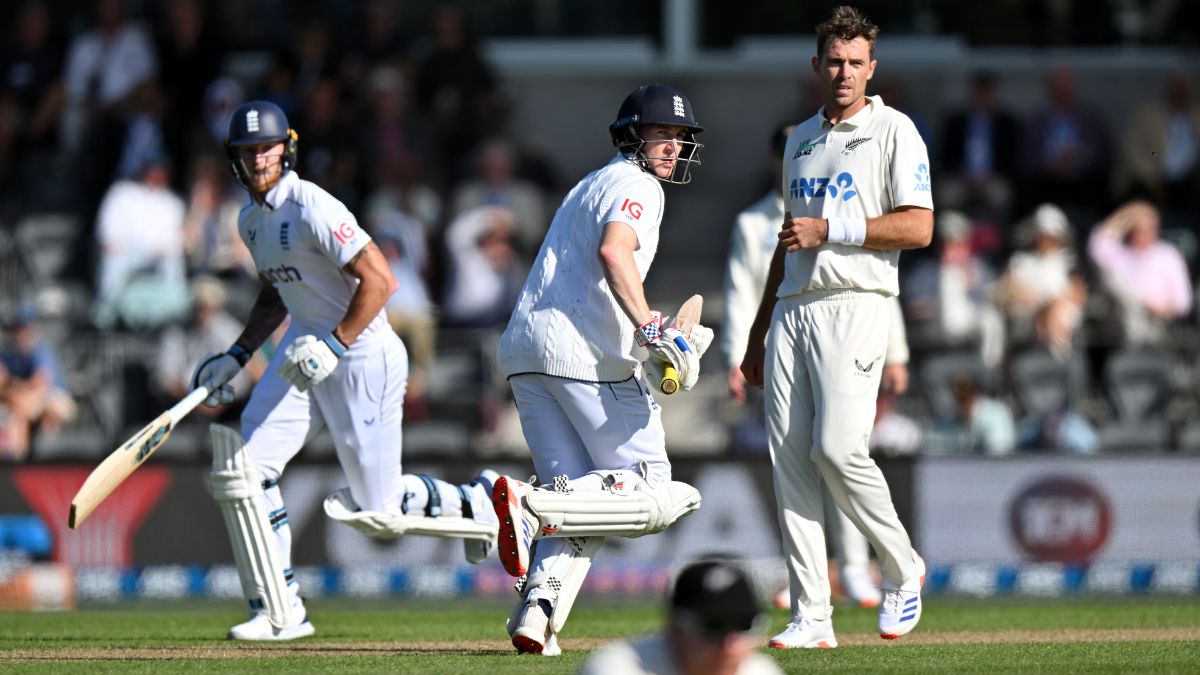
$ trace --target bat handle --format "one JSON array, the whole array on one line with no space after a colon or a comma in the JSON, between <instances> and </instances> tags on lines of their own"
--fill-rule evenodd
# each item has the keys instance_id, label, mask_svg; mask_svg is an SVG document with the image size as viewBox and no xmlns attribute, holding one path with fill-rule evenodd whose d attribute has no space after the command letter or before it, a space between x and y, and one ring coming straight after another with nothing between
<instances>
[{"instance_id":1,"label":"bat handle","mask_svg":"<svg viewBox=\"0 0 1200 675\"><path fill-rule=\"evenodd\" d=\"M677 392L679 388L679 376L677 371L672 365L665 365L662 379L660 382L660 391L665 395L671 395Z\"/></svg>"}]
</instances>

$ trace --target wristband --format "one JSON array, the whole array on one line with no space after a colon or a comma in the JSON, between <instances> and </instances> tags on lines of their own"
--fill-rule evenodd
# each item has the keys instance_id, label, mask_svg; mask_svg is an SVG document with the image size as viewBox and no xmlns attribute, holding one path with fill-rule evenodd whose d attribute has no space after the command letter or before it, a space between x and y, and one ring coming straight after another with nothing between
<instances>
[{"instance_id":1,"label":"wristband","mask_svg":"<svg viewBox=\"0 0 1200 675\"><path fill-rule=\"evenodd\" d=\"M661 336L661 312L652 310L650 320L635 330L635 340L639 346L643 347L657 339Z\"/></svg>"},{"instance_id":2,"label":"wristband","mask_svg":"<svg viewBox=\"0 0 1200 675\"><path fill-rule=\"evenodd\" d=\"M828 227L827 242L836 243L861 247L865 240L867 224L865 218L859 217L827 217Z\"/></svg>"},{"instance_id":3,"label":"wristband","mask_svg":"<svg viewBox=\"0 0 1200 675\"><path fill-rule=\"evenodd\" d=\"M251 358L252 357L252 353L242 346L235 343L229 349L226 354L235 359L235 360L241 367L245 367Z\"/></svg>"},{"instance_id":4,"label":"wristband","mask_svg":"<svg viewBox=\"0 0 1200 675\"><path fill-rule=\"evenodd\" d=\"M334 353L336 357L340 358L346 353L347 348L332 332L322 339L323 341L330 349Z\"/></svg>"}]
</instances>

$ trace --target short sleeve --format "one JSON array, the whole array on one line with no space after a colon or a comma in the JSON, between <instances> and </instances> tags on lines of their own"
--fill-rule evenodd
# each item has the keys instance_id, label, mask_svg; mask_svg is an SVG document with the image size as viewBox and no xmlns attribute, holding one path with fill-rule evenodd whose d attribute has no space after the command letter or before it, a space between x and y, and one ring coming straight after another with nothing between
<instances>
[{"instance_id":1,"label":"short sleeve","mask_svg":"<svg viewBox=\"0 0 1200 675\"><path fill-rule=\"evenodd\" d=\"M371 241L371 237L359 226L355 217L339 202L331 198L329 203L321 204L317 207L310 209L308 221L309 235L314 245L340 268L348 263Z\"/></svg>"},{"instance_id":2,"label":"short sleeve","mask_svg":"<svg viewBox=\"0 0 1200 675\"><path fill-rule=\"evenodd\" d=\"M628 224L638 235L640 241L643 233L658 228L661 222L663 201L662 190L654 180L640 179L621 183L611 188L609 207L600 222L604 224L611 222L622 222Z\"/></svg>"},{"instance_id":3,"label":"short sleeve","mask_svg":"<svg viewBox=\"0 0 1200 675\"><path fill-rule=\"evenodd\" d=\"M932 192L928 151L914 124L906 116L900 116L894 129L891 167L891 192L893 196L893 208L903 206L912 206L933 209Z\"/></svg>"}]
</instances>

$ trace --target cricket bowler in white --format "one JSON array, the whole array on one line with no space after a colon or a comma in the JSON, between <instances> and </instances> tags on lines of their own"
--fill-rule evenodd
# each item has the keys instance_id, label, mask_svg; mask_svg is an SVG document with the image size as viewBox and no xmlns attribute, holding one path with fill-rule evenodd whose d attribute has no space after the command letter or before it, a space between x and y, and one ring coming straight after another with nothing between
<instances>
[{"instance_id":1,"label":"cricket bowler in white","mask_svg":"<svg viewBox=\"0 0 1200 675\"><path fill-rule=\"evenodd\" d=\"M853 8L842 6L818 28L817 55L811 60L826 99L816 115L795 127L785 148L782 186L787 210L760 307L749 336L742 370L749 385L766 387L766 415L777 502L792 595L792 622L769 643L778 648L835 647L824 532L822 484L828 488L838 506L870 541L879 559L884 586L878 624L880 637L893 640L910 632L919 621L925 569L895 511L886 481L867 451L889 332L889 298L898 294L897 267L900 249L926 247L932 238L933 210L927 150L909 118L864 92L876 66L873 50L878 29Z\"/></svg>"},{"instance_id":2,"label":"cricket bowler in white","mask_svg":"<svg viewBox=\"0 0 1200 675\"><path fill-rule=\"evenodd\" d=\"M684 93L668 85L651 83L628 94L609 130L618 151L607 165L587 175L567 195L554 218L499 345L499 360L512 389L541 488L503 475L497 479L492 497L500 523L499 554L506 571L517 577L522 598L508 619L508 632L519 653L559 654L557 638L598 548L606 535L633 537L659 532L700 506L700 495L692 486L672 480L660 410L650 390L661 381L664 364L677 369L682 390L692 389L699 375L699 358L712 340L712 331L698 324L686 336L648 306L642 285L658 246L665 197L660 182L687 183L701 147L694 138L702 130ZM635 343L648 350L645 381L633 351Z\"/></svg>"},{"instance_id":3,"label":"cricket bowler in white","mask_svg":"<svg viewBox=\"0 0 1200 675\"><path fill-rule=\"evenodd\" d=\"M463 538L468 561L481 563L494 545L497 523L489 501L495 472L485 471L469 484L458 486L423 475L401 474L401 420L408 369L406 348L387 323L383 308L397 284L382 253L341 202L294 172L298 139L280 108L270 102L256 101L241 105L232 115L226 145L233 173L252 198L239 215L239 233L252 254L262 285L243 332L227 352L204 359L196 368L192 387L207 386L213 393L205 403L213 406L233 400L229 383L272 332L290 317L291 322L262 379L256 384L241 418L241 433L217 424L210 428L214 451L211 489L224 515L245 596L250 604L250 619L228 631L231 640L287 640L313 635L291 566L291 536L278 482L288 461L325 426L329 429L349 485L325 499L326 514L371 536L385 540L408 534Z\"/></svg>"}]
</instances>

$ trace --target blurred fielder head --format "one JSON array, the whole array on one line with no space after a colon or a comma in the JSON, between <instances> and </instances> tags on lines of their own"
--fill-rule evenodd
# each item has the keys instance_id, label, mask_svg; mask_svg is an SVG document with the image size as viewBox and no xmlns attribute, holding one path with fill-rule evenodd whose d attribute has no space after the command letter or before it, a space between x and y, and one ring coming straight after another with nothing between
<instances>
[{"instance_id":1,"label":"blurred fielder head","mask_svg":"<svg viewBox=\"0 0 1200 675\"><path fill-rule=\"evenodd\" d=\"M689 565L680 572L670 597L668 620L668 636L676 645L682 672L736 673L740 663L761 645L763 620L762 609L750 579L740 567L728 561L708 560Z\"/></svg>"}]
</instances>

